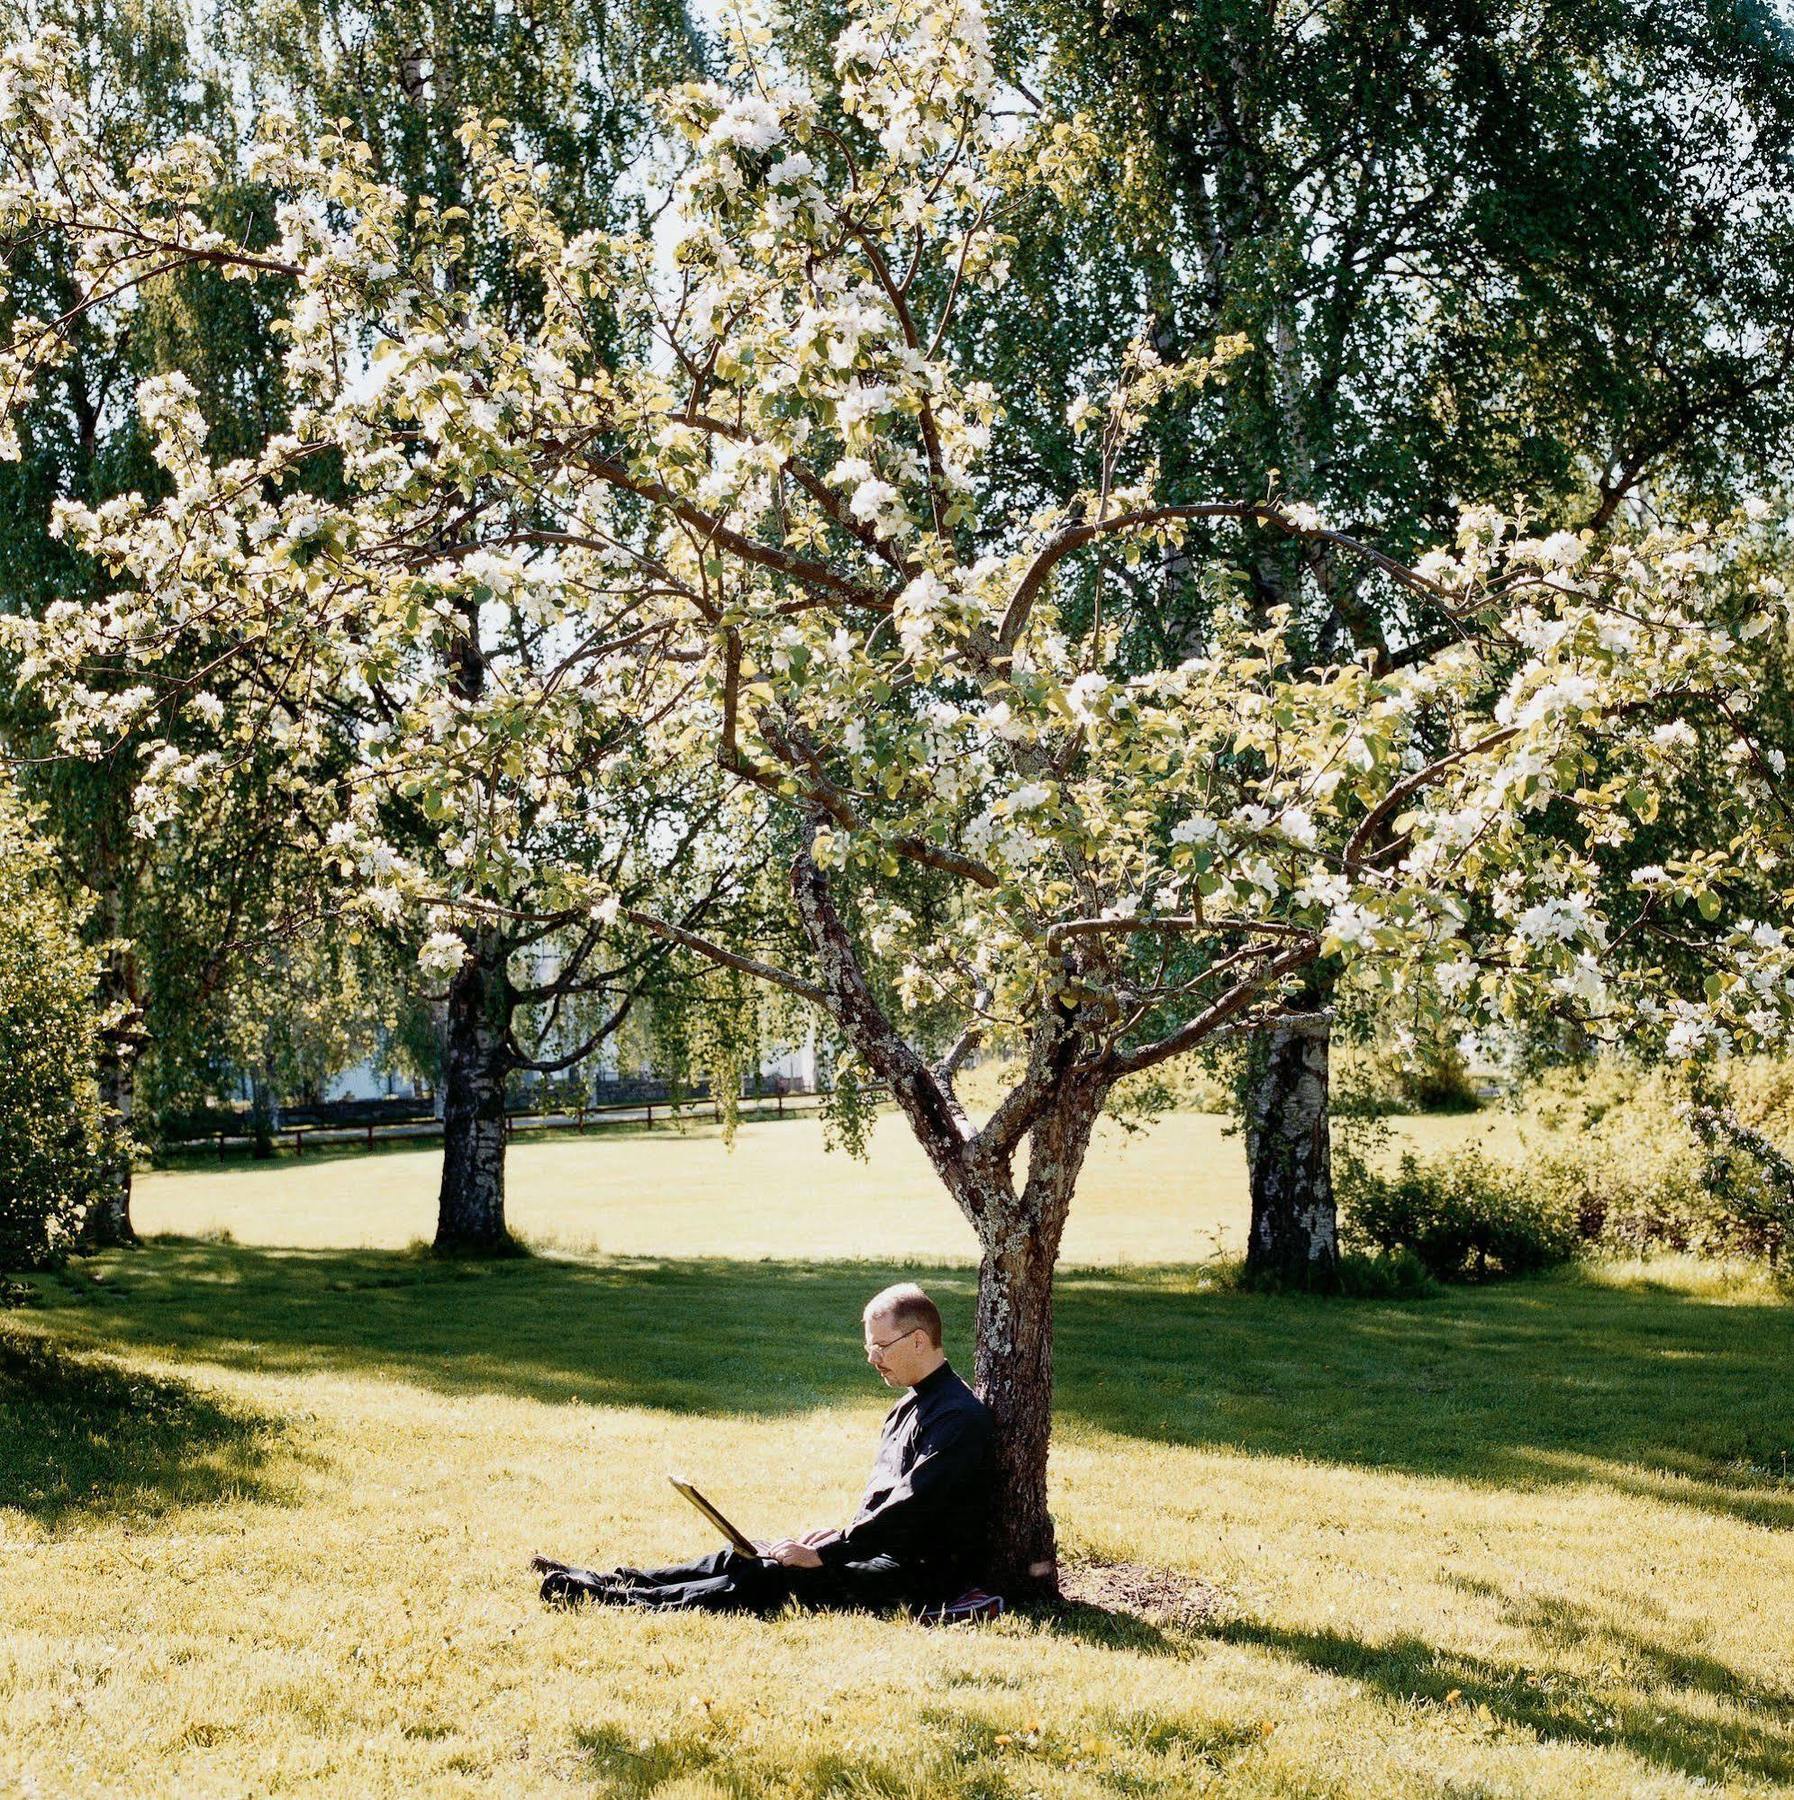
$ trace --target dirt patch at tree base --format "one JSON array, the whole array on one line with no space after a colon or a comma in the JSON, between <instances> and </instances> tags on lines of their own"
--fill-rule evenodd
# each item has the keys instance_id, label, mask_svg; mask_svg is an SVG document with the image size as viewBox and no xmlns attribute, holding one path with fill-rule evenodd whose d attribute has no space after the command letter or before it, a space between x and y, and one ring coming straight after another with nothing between
<instances>
[{"instance_id":1,"label":"dirt patch at tree base","mask_svg":"<svg viewBox=\"0 0 1794 1800\"><path fill-rule=\"evenodd\" d=\"M1060 1592L1066 1603L1109 1611L1131 1613L1154 1624L1193 1628L1207 1622L1216 1612L1220 1600L1217 1590L1196 1578L1178 1571L1133 1562L1078 1559L1061 1563Z\"/></svg>"}]
</instances>

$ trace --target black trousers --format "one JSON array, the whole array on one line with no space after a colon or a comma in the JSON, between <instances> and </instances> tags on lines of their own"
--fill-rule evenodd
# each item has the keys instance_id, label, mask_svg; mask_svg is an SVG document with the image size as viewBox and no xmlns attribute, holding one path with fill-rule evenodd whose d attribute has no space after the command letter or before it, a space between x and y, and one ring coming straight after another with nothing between
<instances>
[{"instance_id":1,"label":"black trousers","mask_svg":"<svg viewBox=\"0 0 1794 1800\"><path fill-rule=\"evenodd\" d=\"M919 1602L931 1596L918 1592L914 1574L889 1557L881 1556L832 1568L793 1568L726 1548L687 1562L648 1570L624 1568L603 1575L587 1570L569 1569L563 1582L551 1575L543 1586L544 1597L605 1599L608 1603L654 1608L770 1613L792 1600L815 1607L877 1609Z\"/></svg>"}]
</instances>

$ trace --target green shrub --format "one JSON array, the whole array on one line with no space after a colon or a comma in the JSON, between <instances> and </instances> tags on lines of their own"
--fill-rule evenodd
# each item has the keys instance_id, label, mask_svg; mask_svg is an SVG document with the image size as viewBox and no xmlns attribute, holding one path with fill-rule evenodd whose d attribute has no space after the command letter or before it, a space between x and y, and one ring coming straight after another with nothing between
<instances>
[{"instance_id":1,"label":"green shrub","mask_svg":"<svg viewBox=\"0 0 1794 1800\"><path fill-rule=\"evenodd\" d=\"M1530 1274L1572 1259L1581 1247L1576 1218L1553 1196L1529 1184L1522 1171L1472 1150L1427 1160L1405 1153L1393 1177L1360 1166L1345 1199L1346 1229L1387 1254L1410 1253L1435 1280L1450 1281Z\"/></svg>"},{"instance_id":2,"label":"green shrub","mask_svg":"<svg viewBox=\"0 0 1794 1800\"><path fill-rule=\"evenodd\" d=\"M1437 1283L1413 1250L1398 1249L1369 1256L1361 1252L1348 1252L1341 1256L1339 1266L1339 1292L1350 1298L1380 1300L1405 1300L1425 1298L1438 1292Z\"/></svg>"},{"instance_id":3,"label":"green shrub","mask_svg":"<svg viewBox=\"0 0 1794 1800\"><path fill-rule=\"evenodd\" d=\"M1637 1071L1606 1063L1583 1075L1557 1071L1534 1086L1529 1111L1548 1136L1528 1165L1530 1179L1554 1204L1575 1218L1583 1240L1610 1253L1643 1256L1657 1250L1778 1260L1786 1235L1786 1208L1758 1160L1735 1144L1703 1145L1689 1121L1690 1089L1680 1070ZM1728 1066L1719 1096L1742 1124L1785 1153L1794 1145L1794 1060L1755 1057Z\"/></svg>"},{"instance_id":4,"label":"green shrub","mask_svg":"<svg viewBox=\"0 0 1794 1800\"><path fill-rule=\"evenodd\" d=\"M1347 1228L1373 1247L1410 1249L1440 1280L1541 1269L1583 1251L1639 1257L1662 1251L1760 1259L1779 1266L1794 1235L1794 1060L1757 1058L1732 1063L1708 1099L1732 1122L1728 1130L1696 1134L1689 1075L1678 1069L1641 1070L1610 1061L1579 1071L1555 1070L1537 1079L1525 1096L1522 1128L1529 1147L1517 1162L1496 1161L1476 1151L1429 1161L1405 1157L1394 1175L1385 1174L1384 1138L1360 1146L1347 1130L1336 1137L1335 1174Z\"/></svg>"},{"instance_id":5,"label":"green shrub","mask_svg":"<svg viewBox=\"0 0 1794 1800\"><path fill-rule=\"evenodd\" d=\"M1333 1111L1345 1115L1386 1117L1427 1113L1476 1112L1484 1103L1478 1080L1456 1044L1442 1038L1404 1047L1386 1036L1357 1041L1342 1031L1335 1034L1332 1046L1330 1083Z\"/></svg>"},{"instance_id":6,"label":"green shrub","mask_svg":"<svg viewBox=\"0 0 1794 1800\"><path fill-rule=\"evenodd\" d=\"M1759 1056L1737 1060L1727 1071L1724 1094L1742 1123L1778 1140L1784 1152L1794 1152L1794 1057Z\"/></svg>"},{"instance_id":7,"label":"green shrub","mask_svg":"<svg viewBox=\"0 0 1794 1800\"><path fill-rule=\"evenodd\" d=\"M0 785L0 1271L52 1266L68 1252L101 1179L100 1140L101 1108L94 1074L99 1025L96 1008L98 965L52 886L47 854L4 787Z\"/></svg>"},{"instance_id":8,"label":"green shrub","mask_svg":"<svg viewBox=\"0 0 1794 1800\"><path fill-rule=\"evenodd\" d=\"M1695 1094L1687 1115L1690 1127L1706 1153L1705 1182L1715 1214L1724 1220L1735 1249L1776 1266L1794 1232L1794 1158L1782 1149L1770 1132L1746 1121L1730 1096L1716 1093L1704 1084Z\"/></svg>"},{"instance_id":9,"label":"green shrub","mask_svg":"<svg viewBox=\"0 0 1794 1800\"><path fill-rule=\"evenodd\" d=\"M1716 1253L1726 1248L1701 1180L1701 1159L1683 1139L1678 1120L1669 1122L1671 1128L1632 1155L1625 1137L1617 1141L1608 1133L1591 1133L1583 1144L1538 1156L1530 1165L1537 1186L1576 1222L1579 1237L1589 1245L1620 1255L1647 1255L1654 1249Z\"/></svg>"},{"instance_id":10,"label":"green shrub","mask_svg":"<svg viewBox=\"0 0 1794 1800\"><path fill-rule=\"evenodd\" d=\"M1455 1045L1443 1045L1419 1060L1401 1063L1393 1072L1394 1085L1411 1110L1422 1113L1473 1112L1481 1107L1482 1099L1467 1061Z\"/></svg>"}]
</instances>

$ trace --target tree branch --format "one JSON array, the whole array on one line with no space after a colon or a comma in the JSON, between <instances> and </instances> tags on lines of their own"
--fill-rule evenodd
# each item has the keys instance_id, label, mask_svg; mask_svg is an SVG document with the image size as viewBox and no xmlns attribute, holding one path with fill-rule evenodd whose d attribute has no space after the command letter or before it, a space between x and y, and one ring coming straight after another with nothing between
<instances>
[{"instance_id":1,"label":"tree branch","mask_svg":"<svg viewBox=\"0 0 1794 1800\"><path fill-rule=\"evenodd\" d=\"M1456 765L1474 756L1498 748L1519 734L1517 727L1504 728L1444 756L1399 782L1374 806L1354 831L1346 846L1342 862L1347 870L1355 869L1361 862L1376 832L1409 799L1437 780Z\"/></svg>"},{"instance_id":2,"label":"tree branch","mask_svg":"<svg viewBox=\"0 0 1794 1800\"><path fill-rule=\"evenodd\" d=\"M830 996L825 990L779 967L733 951L699 935L638 909L629 908L619 915L640 927L722 965L765 981L812 1003L828 1008Z\"/></svg>"},{"instance_id":3,"label":"tree branch","mask_svg":"<svg viewBox=\"0 0 1794 1800\"><path fill-rule=\"evenodd\" d=\"M956 1098L884 1013L861 966L859 954L833 903L825 877L804 845L791 861L791 886L796 908L827 990L827 1009L874 1073L886 1082L934 1167L968 1216L976 1220L982 1200L975 1185L966 1181L965 1147L974 1134Z\"/></svg>"},{"instance_id":4,"label":"tree branch","mask_svg":"<svg viewBox=\"0 0 1794 1800\"><path fill-rule=\"evenodd\" d=\"M1059 532L1041 549L1013 593L997 636L1004 650L1011 649L1026 624L1036 598L1054 568L1067 554L1097 539L1128 530L1172 521L1223 518L1257 521L1307 541L1332 544L1362 558L1410 590L1449 604L1453 598L1446 589L1420 576L1395 559L1361 541L1332 530L1299 528L1270 502L1222 501L1153 507L1069 526Z\"/></svg>"},{"instance_id":5,"label":"tree branch","mask_svg":"<svg viewBox=\"0 0 1794 1800\"><path fill-rule=\"evenodd\" d=\"M610 458L587 453L581 460L588 470L602 480L633 493L670 512L711 541L721 545L742 560L775 571L804 586L835 595L870 610L888 611L892 603L887 595L846 578L827 565L760 543L724 524L722 520L666 487L663 483L636 477L622 464Z\"/></svg>"},{"instance_id":6,"label":"tree branch","mask_svg":"<svg viewBox=\"0 0 1794 1800\"><path fill-rule=\"evenodd\" d=\"M1225 917L1207 918L1200 914L1098 918L1081 918L1056 922L1045 932L1045 941L1050 945L1066 937L1111 934L1184 933L1199 931L1253 931L1289 937L1309 935L1306 928L1277 921Z\"/></svg>"},{"instance_id":7,"label":"tree branch","mask_svg":"<svg viewBox=\"0 0 1794 1800\"><path fill-rule=\"evenodd\" d=\"M1128 1051L1112 1050L1106 1060L1113 1079L1143 1070L1188 1051L1247 1008L1258 994L1269 984L1319 958L1319 938L1310 938L1307 942L1294 945L1271 958L1257 974L1241 982L1177 1030L1159 1040Z\"/></svg>"}]
</instances>

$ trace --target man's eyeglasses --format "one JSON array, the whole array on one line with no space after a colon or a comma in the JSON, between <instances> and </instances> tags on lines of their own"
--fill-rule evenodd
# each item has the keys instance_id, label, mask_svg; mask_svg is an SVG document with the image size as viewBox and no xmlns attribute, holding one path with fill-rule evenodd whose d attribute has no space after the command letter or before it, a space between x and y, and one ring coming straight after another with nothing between
<instances>
[{"instance_id":1,"label":"man's eyeglasses","mask_svg":"<svg viewBox=\"0 0 1794 1800\"><path fill-rule=\"evenodd\" d=\"M896 1343L912 1335L921 1327L915 1327L887 1341L866 1340L865 1348L868 1355L878 1352L885 1352Z\"/></svg>"}]
</instances>

